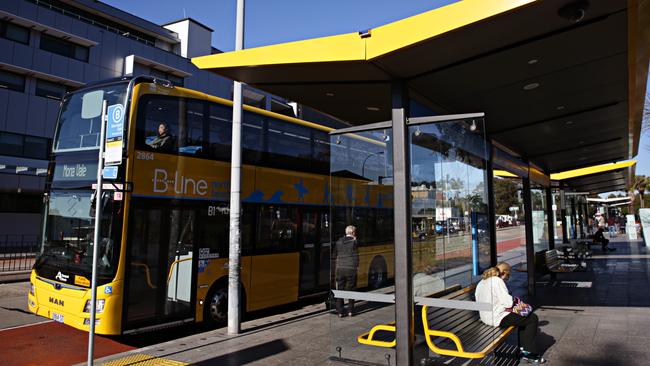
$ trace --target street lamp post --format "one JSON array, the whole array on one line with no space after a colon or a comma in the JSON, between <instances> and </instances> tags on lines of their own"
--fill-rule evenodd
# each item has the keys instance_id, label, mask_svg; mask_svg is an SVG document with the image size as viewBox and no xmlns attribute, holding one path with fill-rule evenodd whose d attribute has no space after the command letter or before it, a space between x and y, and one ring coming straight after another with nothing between
<instances>
[{"instance_id":1,"label":"street lamp post","mask_svg":"<svg viewBox=\"0 0 650 366\"><path fill-rule=\"evenodd\" d=\"M362 164L362 176L365 177L365 164L370 157L378 155L383 155L384 153L383 151L379 151L370 154L365 158Z\"/></svg>"},{"instance_id":2,"label":"street lamp post","mask_svg":"<svg viewBox=\"0 0 650 366\"><path fill-rule=\"evenodd\" d=\"M645 190L645 182L641 182L638 187L638 190L640 198L640 208L644 208L644 199L643 195Z\"/></svg>"}]
</instances>

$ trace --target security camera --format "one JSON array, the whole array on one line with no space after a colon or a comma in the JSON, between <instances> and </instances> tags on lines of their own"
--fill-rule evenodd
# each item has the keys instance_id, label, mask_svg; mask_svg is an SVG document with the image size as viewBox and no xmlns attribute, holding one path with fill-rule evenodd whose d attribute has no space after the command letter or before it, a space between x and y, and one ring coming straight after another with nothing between
<instances>
[{"instance_id":1,"label":"security camera","mask_svg":"<svg viewBox=\"0 0 650 366\"><path fill-rule=\"evenodd\" d=\"M577 23L583 20L586 15L587 10L589 6L589 2L586 0L579 0L567 4L562 7L558 10L558 15L568 20L573 23Z\"/></svg>"}]
</instances>

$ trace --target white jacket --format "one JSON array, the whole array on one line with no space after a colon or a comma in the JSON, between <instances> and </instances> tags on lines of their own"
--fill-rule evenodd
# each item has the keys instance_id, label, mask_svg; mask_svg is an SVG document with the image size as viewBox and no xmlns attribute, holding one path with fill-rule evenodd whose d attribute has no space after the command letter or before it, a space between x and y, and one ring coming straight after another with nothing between
<instances>
[{"instance_id":1,"label":"white jacket","mask_svg":"<svg viewBox=\"0 0 650 366\"><path fill-rule=\"evenodd\" d=\"M495 326L499 326L503 318L510 313L504 309L511 308L513 304L513 297L509 294L504 281L496 275L487 279L481 280L476 287L475 294L476 302L486 303L490 303L493 307L492 311L479 311L481 321L488 325Z\"/></svg>"}]
</instances>

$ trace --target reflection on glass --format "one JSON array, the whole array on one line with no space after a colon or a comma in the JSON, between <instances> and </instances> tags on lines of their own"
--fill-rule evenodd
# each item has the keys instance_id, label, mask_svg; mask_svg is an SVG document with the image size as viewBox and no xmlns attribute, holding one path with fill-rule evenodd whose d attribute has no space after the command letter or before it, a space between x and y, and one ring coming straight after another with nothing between
<instances>
[{"instance_id":1,"label":"reflection on glass","mask_svg":"<svg viewBox=\"0 0 650 366\"><path fill-rule=\"evenodd\" d=\"M332 136L330 161L331 171L330 181L326 190L331 206L330 216L325 219L330 230L332 270L331 287L334 297L332 302L331 327L332 355L353 360L385 364L387 359L394 359L394 348L378 347L359 340L359 335L367 334L377 325L394 323L395 314L392 281L394 277L394 261L392 152L390 131L378 130L369 132ZM383 330L373 334L384 341L394 339L394 332Z\"/></svg>"},{"instance_id":2,"label":"reflection on glass","mask_svg":"<svg viewBox=\"0 0 650 366\"><path fill-rule=\"evenodd\" d=\"M542 188L533 186L531 189L531 208L532 206L531 218L533 237L534 249L536 253L540 251L549 249L548 232L548 225L546 205L546 191Z\"/></svg>"},{"instance_id":3,"label":"reflection on glass","mask_svg":"<svg viewBox=\"0 0 650 366\"><path fill-rule=\"evenodd\" d=\"M427 296L454 285L468 285L474 276L479 275L489 266L490 258L489 228L487 214L487 187L485 183L486 149L482 125L477 129L471 129L471 121L452 121L410 127L411 151L411 180L413 256L413 292L415 296Z\"/></svg>"}]
</instances>

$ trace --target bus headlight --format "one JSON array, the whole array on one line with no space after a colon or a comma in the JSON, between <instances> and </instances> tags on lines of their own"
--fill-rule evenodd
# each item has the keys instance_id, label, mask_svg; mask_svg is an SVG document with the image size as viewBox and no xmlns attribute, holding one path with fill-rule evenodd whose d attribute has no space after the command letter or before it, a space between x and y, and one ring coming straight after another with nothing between
<instances>
[{"instance_id":1,"label":"bus headlight","mask_svg":"<svg viewBox=\"0 0 650 366\"><path fill-rule=\"evenodd\" d=\"M99 313L103 312L105 303L105 299L98 299L96 303L96 313ZM87 300L85 304L83 312L87 313L91 312L90 311L91 300Z\"/></svg>"},{"instance_id":2,"label":"bus headlight","mask_svg":"<svg viewBox=\"0 0 650 366\"><path fill-rule=\"evenodd\" d=\"M30 295L35 296L35 286L30 281L30 286L29 293Z\"/></svg>"}]
</instances>

